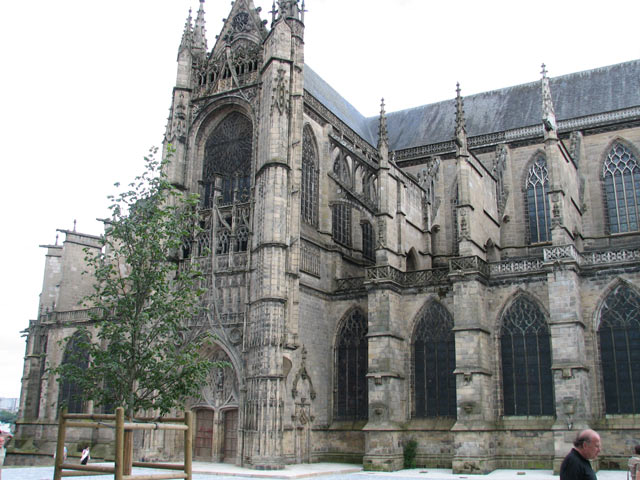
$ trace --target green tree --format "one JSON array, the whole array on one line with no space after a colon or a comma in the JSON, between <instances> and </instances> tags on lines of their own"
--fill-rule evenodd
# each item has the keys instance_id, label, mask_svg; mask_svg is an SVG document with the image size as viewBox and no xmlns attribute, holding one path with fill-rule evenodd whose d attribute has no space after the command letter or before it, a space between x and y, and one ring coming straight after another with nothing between
<instances>
[{"instance_id":1,"label":"green tree","mask_svg":"<svg viewBox=\"0 0 640 480\"><path fill-rule=\"evenodd\" d=\"M122 405L128 418L144 410L153 410L163 414L181 405L187 397L196 396L214 364L201 355L202 348L209 339L205 334L198 334L187 326L187 320L200 313L203 275L194 261L178 261L177 255L198 230L197 195L182 192L171 185L165 173L168 160L157 161L154 149L146 159L146 170L118 194L110 196L110 218L105 221L105 234L101 237L102 251L98 254L86 254L88 270L95 280L94 293L85 299L85 306L92 306L91 323L78 329L86 335L78 335L77 354L89 359L88 364L73 361L60 365L56 370L60 379L73 379L85 400L91 400L109 410Z\"/></svg>"},{"instance_id":2,"label":"green tree","mask_svg":"<svg viewBox=\"0 0 640 480\"><path fill-rule=\"evenodd\" d=\"M15 422L17 418L17 412L12 412L8 410L0 410L0 423L7 423L11 424L15 423Z\"/></svg>"}]
</instances>

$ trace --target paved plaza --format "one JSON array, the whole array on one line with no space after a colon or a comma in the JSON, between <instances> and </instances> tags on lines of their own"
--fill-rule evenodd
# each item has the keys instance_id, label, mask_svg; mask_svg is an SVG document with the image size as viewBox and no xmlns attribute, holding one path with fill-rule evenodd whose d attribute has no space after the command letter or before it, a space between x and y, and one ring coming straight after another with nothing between
<instances>
[{"instance_id":1,"label":"paved plaza","mask_svg":"<svg viewBox=\"0 0 640 480\"><path fill-rule=\"evenodd\" d=\"M233 465L198 462L194 462L193 469L193 480L284 479L316 478L320 480L337 480L341 479L360 480L378 480L387 478L395 480L413 480L417 479L440 480L478 479L497 480L558 480L558 476L553 474L551 470L496 470L486 475L455 474L449 469L438 469L420 468L403 470L395 472L364 472L360 466L347 464L323 463L291 465L282 470L272 471L260 471L237 467ZM2 480L51 480L53 476L53 467L4 467L2 471ZM626 471L599 471L597 480L626 480ZM111 477L106 475L100 476L88 476L78 477L86 480L103 480ZM134 469L134 474L149 473L149 469Z\"/></svg>"}]
</instances>

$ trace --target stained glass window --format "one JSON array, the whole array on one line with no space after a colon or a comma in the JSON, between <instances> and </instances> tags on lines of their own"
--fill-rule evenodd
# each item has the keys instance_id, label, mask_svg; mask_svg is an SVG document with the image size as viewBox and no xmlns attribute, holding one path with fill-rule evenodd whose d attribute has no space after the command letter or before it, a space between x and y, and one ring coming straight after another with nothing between
<instances>
[{"instance_id":1,"label":"stained glass window","mask_svg":"<svg viewBox=\"0 0 640 480\"><path fill-rule=\"evenodd\" d=\"M318 208L319 186L318 160L314 137L309 127L305 127L303 131L302 175L301 214L303 221L313 226L318 227Z\"/></svg>"},{"instance_id":2,"label":"stained glass window","mask_svg":"<svg viewBox=\"0 0 640 480\"><path fill-rule=\"evenodd\" d=\"M600 322L598 330L598 334L602 366L602 371L606 413L611 414L633 413L640 414L640 295L625 284L619 284L606 298L600 312Z\"/></svg>"},{"instance_id":3,"label":"stained glass window","mask_svg":"<svg viewBox=\"0 0 640 480\"><path fill-rule=\"evenodd\" d=\"M416 417L456 417L456 379L454 374L455 366L455 340L453 330L453 319L445 307L437 301L432 301L423 308L413 342L414 364L414 404Z\"/></svg>"},{"instance_id":4,"label":"stained glass window","mask_svg":"<svg viewBox=\"0 0 640 480\"><path fill-rule=\"evenodd\" d=\"M504 414L525 416L554 415L554 403L553 382L551 366L551 346L549 329L544 314L534 302L523 296L519 296L503 314L500 336L502 369Z\"/></svg>"},{"instance_id":5,"label":"stained glass window","mask_svg":"<svg viewBox=\"0 0 640 480\"><path fill-rule=\"evenodd\" d=\"M237 112L232 112L223 119L208 138L205 147L205 156L203 164L204 206L211 208L216 188L221 190L219 202L223 204L228 204L248 201L250 193L250 180L253 131L251 121L243 115Z\"/></svg>"},{"instance_id":6,"label":"stained glass window","mask_svg":"<svg viewBox=\"0 0 640 480\"><path fill-rule=\"evenodd\" d=\"M539 154L528 172L526 183L526 196L527 214L529 230L529 243L536 243L547 242L551 240L550 229L550 216L548 194L548 173L546 160L543 154Z\"/></svg>"},{"instance_id":7,"label":"stained glass window","mask_svg":"<svg viewBox=\"0 0 640 480\"><path fill-rule=\"evenodd\" d=\"M638 221L640 198L640 169L634 156L623 144L616 143L608 154L603 166L603 176L609 232L614 234L639 230Z\"/></svg>"},{"instance_id":8,"label":"stained glass window","mask_svg":"<svg viewBox=\"0 0 640 480\"><path fill-rule=\"evenodd\" d=\"M68 377L63 377L60 387L58 399L58 405L67 407L69 413L82 413L84 399L82 390L76 381ZM88 340L81 334L75 334L68 342L63 357L62 364L74 364L80 370L86 369L88 365L88 355L82 350L80 345Z\"/></svg>"},{"instance_id":9,"label":"stained glass window","mask_svg":"<svg viewBox=\"0 0 640 480\"><path fill-rule=\"evenodd\" d=\"M333 238L336 242L349 247L351 246L351 210L349 205L341 204L336 204L332 206L332 234Z\"/></svg>"},{"instance_id":10,"label":"stained glass window","mask_svg":"<svg viewBox=\"0 0 640 480\"><path fill-rule=\"evenodd\" d=\"M346 318L339 332L336 348L336 377L337 383L335 405L335 420L360 420L368 417L367 363L368 359L368 345L366 336L368 331L367 318L360 309L354 309Z\"/></svg>"}]
</instances>

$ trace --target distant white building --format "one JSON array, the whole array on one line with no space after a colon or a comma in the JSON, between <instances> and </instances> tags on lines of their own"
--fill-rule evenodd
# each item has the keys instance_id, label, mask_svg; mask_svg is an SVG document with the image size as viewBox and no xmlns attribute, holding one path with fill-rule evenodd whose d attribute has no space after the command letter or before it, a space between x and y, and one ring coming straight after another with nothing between
<instances>
[{"instance_id":1,"label":"distant white building","mask_svg":"<svg viewBox=\"0 0 640 480\"><path fill-rule=\"evenodd\" d=\"M19 402L18 404L19 399L17 398L0 398L0 410L7 410L13 412L17 412L18 410Z\"/></svg>"}]
</instances>

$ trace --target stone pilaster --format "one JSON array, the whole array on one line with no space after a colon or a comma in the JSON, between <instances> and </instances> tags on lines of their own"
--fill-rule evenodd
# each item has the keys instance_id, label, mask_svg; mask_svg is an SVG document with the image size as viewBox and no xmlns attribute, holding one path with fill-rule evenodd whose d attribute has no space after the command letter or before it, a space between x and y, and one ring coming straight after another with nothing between
<instances>
[{"instance_id":1,"label":"stone pilaster","mask_svg":"<svg viewBox=\"0 0 640 480\"><path fill-rule=\"evenodd\" d=\"M303 106L302 102L303 42L303 25L299 18L281 15L264 43L264 56L258 127L258 141L255 174L255 209L249 320L246 345L247 353L246 401L242 418L244 434L243 459L248 459L250 466L259 469L276 469L284 467L283 440L284 387L283 354L291 342L287 341L290 332L297 332L297 316L291 314L292 304L292 290L297 289L297 250L292 245L298 245L299 231L299 197L294 195L297 176L296 171L301 168Z\"/></svg>"},{"instance_id":2,"label":"stone pilaster","mask_svg":"<svg viewBox=\"0 0 640 480\"><path fill-rule=\"evenodd\" d=\"M487 473L495 469L495 411L490 352L492 352L491 337L492 327L487 316L487 309L483 299L488 297L486 278L487 264L479 257L467 257L452 260L450 277L454 285L454 325L456 352L456 370L457 421L453 428L456 448L452 465L453 471L457 473Z\"/></svg>"},{"instance_id":3,"label":"stone pilaster","mask_svg":"<svg viewBox=\"0 0 640 480\"><path fill-rule=\"evenodd\" d=\"M560 247L549 247L544 250L545 260L551 268L547 276L549 296L549 307L552 354L552 366L554 382L556 421L553 427L554 439L554 471L558 471L564 457L571 447L576 431L587 428L592 417L592 395L589 377L589 363L586 357L585 332L586 326L581 316L580 280L578 275L577 252L571 244Z\"/></svg>"},{"instance_id":4,"label":"stone pilaster","mask_svg":"<svg viewBox=\"0 0 640 480\"><path fill-rule=\"evenodd\" d=\"M368 297L368 399L369 403L368 422L364 429L366 433L365 440L365 456L363 462L365 470L391 471L403 468L403 454L398 429L406 419L408 406L405 391L405 379L403 373L403 354L406 349L406 340L400 333L402 329L399 323L403 317L401 295L391 284L374 286Z\"/></svg>"}]
</instances>

